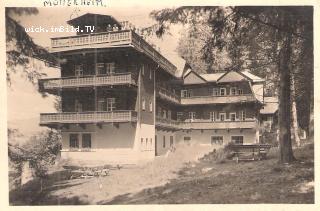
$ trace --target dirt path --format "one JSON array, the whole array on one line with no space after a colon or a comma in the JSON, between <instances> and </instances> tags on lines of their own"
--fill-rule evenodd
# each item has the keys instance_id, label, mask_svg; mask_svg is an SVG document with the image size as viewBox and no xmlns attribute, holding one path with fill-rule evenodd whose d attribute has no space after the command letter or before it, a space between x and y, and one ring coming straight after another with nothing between
<instances>
[{"instance_id":1,"label":"dirt path","mask_svg":"<svg viewBox=\"0 0 320 211\"><path fill-rule=\"evenodd\" d=\"M96 204L110 202L115 196L126 194L133 194L143 190L165 185L173 179L178 177L177 172L183 168L187 162L195 162L206 153L210 152L213 148L210 146L181 146L183 147L178 147L176 151L165 156L156 157L154 161L139 166L135 166L127 169L115 170L111 171L111 175L106 177L94 178L88 179L60 180L48 185L45 191L41 193L38 197L32 200L34 204L71 204L75 203L80 204Z\"/></svg>"}]
</instances>

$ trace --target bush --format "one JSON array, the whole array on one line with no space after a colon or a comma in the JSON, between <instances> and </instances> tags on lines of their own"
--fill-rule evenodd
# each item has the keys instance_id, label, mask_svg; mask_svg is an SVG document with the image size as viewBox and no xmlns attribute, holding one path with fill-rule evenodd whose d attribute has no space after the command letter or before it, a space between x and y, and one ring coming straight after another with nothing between
<instances>
[{"instance_id":1,"label":"bush","mask_svg":"<svg viewBox=\"0 0 320 211\"><path fill-rule=\"evenodd\" d=\"M219 149L215 149L211 152L200 159L200 160L207 161L212 161L216 163L223 163L232 158L233 156L233 154L231 148L231 143L228 144L224 146L225 147Z\"/></svg>"}]
</instances>

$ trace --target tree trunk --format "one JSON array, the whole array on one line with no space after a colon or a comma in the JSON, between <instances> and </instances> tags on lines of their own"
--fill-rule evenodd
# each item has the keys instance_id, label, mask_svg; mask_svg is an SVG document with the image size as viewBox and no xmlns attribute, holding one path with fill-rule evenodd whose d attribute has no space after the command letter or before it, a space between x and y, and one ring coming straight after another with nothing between
<instances>
[{"instance_id":1,"label":"tree trunk","mask_svg":"<svg viewBox=\"0 0 320 211\"><path fill-rule=\"evenodd\" d=\"M294 134L294 138L297 145L299 148L301 145L301 141L298 133L299 129L297 117L297 112L295 96L295 83L294 74L292 71L291 78L291 93L292 111L292 125Z\"/></svg>"},{"instance_id":2,"label":"tree trunk","mask_svg":"<svg viewBox=\"0 0 320 211\"><path fill-rule=\"evenodd\" d=\"M286 33L284 43L280 51L279 55L280 57L278 66L280 82L279 97L279 140L280 152L279 163L289 163L295 160L293 155L291 139L291 112L290 93L291 89L290 88L291 81L290 80L290 65L291 49L292 33Z\"/></svg>"}]
</instances>

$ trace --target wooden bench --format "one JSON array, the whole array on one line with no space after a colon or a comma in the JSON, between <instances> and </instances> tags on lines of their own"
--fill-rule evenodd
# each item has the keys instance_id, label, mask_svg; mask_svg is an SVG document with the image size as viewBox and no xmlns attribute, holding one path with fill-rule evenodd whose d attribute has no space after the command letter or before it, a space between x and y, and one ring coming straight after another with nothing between
<instances>
[{"instance_id":1,"label":"wooden bench","mask_svg":"<svg viewBox=\"0 0 320 211\"><path fill-rule=\"evenodd\" d=\"M271 147L271 145L267 144L251 144L247 145L233 144L234 145L230 145L230 149L231 149L233 153L233 156L238 164L239 161L250 161L266 159L267 154Z\"/></svg>"}]
</instances>

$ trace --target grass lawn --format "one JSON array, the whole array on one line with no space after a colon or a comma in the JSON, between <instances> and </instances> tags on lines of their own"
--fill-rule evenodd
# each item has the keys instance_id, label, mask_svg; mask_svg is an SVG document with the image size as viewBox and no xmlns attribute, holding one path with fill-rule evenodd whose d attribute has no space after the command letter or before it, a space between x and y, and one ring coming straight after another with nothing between
<instances>
[{"instance_id":1,"label":"grass lawn","mask_svg":"<svg viewBox=\"0 0 320 211\"><path fill-rule=\"evenodd\" d=\"M188 162L182 166L181 161L187 162L185 157L191 153L187 150L195 151L193 147L171 157L170 161L163 159L156 160L147 166L113 171L110 176L101 178L66 180L68 172L64 171L54 173L44 183L45 189L41 192L38 188L38 181L34 181L22 189L10 191L10 205L25 205L29 204L36 205L83 204L199 204L248 203L314 203L314 151L313 142L293 151L298 161L288 165L280 165L277 161L277 150L273 149L268 155L268 159L263 161L243 162L227 161L220 164L212 161Z\"/></svg>"},{"instance_id":2,"label":"grass lawn","mask_svg":"<svg viewBox=\"0 0 320 211\"><path fill-rule=\"evenodd\" d=\"M314 203L314 151L313 144L308 144L299 149L294 150L297 161L289 165L280 165L277 161L277 149L270 152L268 160L251 162L241 162L237 165L234 161L230 161L220 164L214 164L209 161L203 161L193 166L186 167L178 173L180 176L164 186L145 190L133 195L126 195L118 196L105 204L201 204L264 203L290 203L294 204L301 203Z\"/></svg>"}]
</instances>

